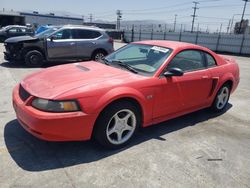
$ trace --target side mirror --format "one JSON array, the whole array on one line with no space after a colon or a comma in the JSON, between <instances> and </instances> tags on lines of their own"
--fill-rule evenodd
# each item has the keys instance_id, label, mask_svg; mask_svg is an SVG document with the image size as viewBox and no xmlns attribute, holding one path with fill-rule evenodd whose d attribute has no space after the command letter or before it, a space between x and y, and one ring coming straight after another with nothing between
<instances>
[{"instance_id":1,"label":"side mirror","mask_svg":"<svg viewBox=\"0 0 250 188\"><path fill-rule=\"evenodd\" d=\"M52 43L55 38L54 36L53 36L52 37L51 35L50 40Z\"/></svg>"},{"instance_id":2,"label":"side mirror","mask_svg":"<svg viewBox=\"0 0 250 188\"><path fill-rule=\"evenodd\" d=\"M183 76L184 72L179 68L170 68L169 70L164 73L165 78L166 77L179 76Z\"/></svg>"}]
</instances>

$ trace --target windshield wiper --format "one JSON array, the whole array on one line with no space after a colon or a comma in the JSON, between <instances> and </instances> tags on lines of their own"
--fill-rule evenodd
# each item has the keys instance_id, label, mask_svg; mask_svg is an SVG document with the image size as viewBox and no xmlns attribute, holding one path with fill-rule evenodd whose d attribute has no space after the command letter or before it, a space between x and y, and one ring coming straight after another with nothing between
<instances>
[{"instance_id":1,"label":"windshield wiper","mask_svg":"<svg viewBox=\"0 0 250 188\"><path fill-rule=\"evenodd\" d=\"M123 67L132 72L137 74L139 72L133 68L133 67L126 63L118 60L113 60L112 63L115 63L122 67Z\"/></svg>"},{"instance_id":2,"label":"windshield wiper","mask_svg":"<svg viewBox=\"0 0 250 188\"><path fill-rule=\"evenodd\" d=\"M110 61L108 59L105 58L98 60L107 65L110 65Z\"/></svg>"}]
</instances>

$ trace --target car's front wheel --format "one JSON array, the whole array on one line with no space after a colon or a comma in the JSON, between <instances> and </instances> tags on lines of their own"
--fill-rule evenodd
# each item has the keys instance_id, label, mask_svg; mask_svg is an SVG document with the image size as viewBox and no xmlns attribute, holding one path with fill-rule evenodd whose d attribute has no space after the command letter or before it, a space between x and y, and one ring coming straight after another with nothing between
<instances>
[{"instance_id":1,"label":"car's front wheel","mask_svg":"<svg viewBox=\"0 0 250 188\"><path fill-rule=\"evenodd\" d=\"M43 65L44 61L44 57L42 53L36 50L32 50L32 51L27 52L25 56L25 62L27 66L32 67L39 67Z\"/></svg>"},{"instance_id":2,"label":"car's front wheel","mask_svg":"<svg viewBox=\"0 0 250 188\"><path fill-rule=\"evenodd\" d=\"M230 95L230 89L232 88L230 88L229 84L224 84L219 90L216 95L215 99L212 105L212 110L216 111L214 112L219 112L223 111L226 107L227 106Z\"/></svg>"},{"instance_id":3,"label":"car's front wheel","mask_svg":"<svg viewBox=\"0 0 250 188\"><path fill-rule=\"evenodd\" d=\"M106 147L111 148L118 148L122 147L128 143L134 135L140 125L141 120L141 116L138 110L134 105L129 102L120 102L112 105L105 109L101 114L96 123L95 127L94 136L98 143Z\"/></svg>"}]
</instances>

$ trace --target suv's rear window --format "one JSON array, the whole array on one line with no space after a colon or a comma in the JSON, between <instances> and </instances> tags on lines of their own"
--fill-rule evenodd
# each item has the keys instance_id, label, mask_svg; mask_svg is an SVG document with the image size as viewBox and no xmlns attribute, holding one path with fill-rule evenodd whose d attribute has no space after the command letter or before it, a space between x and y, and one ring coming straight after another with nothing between
<instances>
[{"instance_id":1,"label":"suv's rear window","mask_svg":"<svg viewBox=\"0 0 250 188\"><path fill-rule=\"evenodd\" d=\"M93 39L101 36L101 33L97 31L82 29L73 29L72 31L72 35L74 39Z\"/></svg>"}]
</instances>

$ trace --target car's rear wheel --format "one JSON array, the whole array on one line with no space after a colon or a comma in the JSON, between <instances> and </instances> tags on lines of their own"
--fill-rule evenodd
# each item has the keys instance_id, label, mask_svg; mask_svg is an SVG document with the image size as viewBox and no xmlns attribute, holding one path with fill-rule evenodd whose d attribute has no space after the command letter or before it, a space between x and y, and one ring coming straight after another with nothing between
<instances>
[{"instance_id":1,"label":"car's rear wheel","mask_svg":"<svg viewBox=\"0 0 250 188\"><path fill-rule=\"evenodd\" d=\"M43 65L44 63L44 57L42 53L36 50L32 50L32 51L27 52L25 56L25 62L27 66L32 67L39 67Z\"/></svg>"},{"instance_id":2,"label":"car's rear wheel","mask_svg":"<svg viewBox=\"0 0 250 188\"><path fill-rule=\"evenodd\" d=\"M109 148L113 148L113 149L122 147L128 143L132 138L140 125L141 120L141 116L138 112L138 110L134 105L129 102L119 102L110 106L103 111L97 121L95 127L94 136L98 143L104 146Z\"/></svg>"},{"instance_id":3,"label":"car's rear wheel","mask_svg":"<svg viewBox=\"0 0 250 188\"><path fill-rule=\"evenodd\" d=\"M231 87L230 88L229 84L224 84L219 90L216 95L216 96L212 105L212 110L216 111L214 112L219 112L223 111L226 107L227 106L230 95L230 91Z\"/></svg>"},{"instance_id":4,"label":"car's rear wheel","mask_svg":"<svg viewBox=\"0 0 250 188\"><path fill-rule=\"evenodd\" d=\"M107 54L104 50L99 50L95 51L92 55L91 59L97 61L104 58Z\"/></svg>"}]
</instances>

